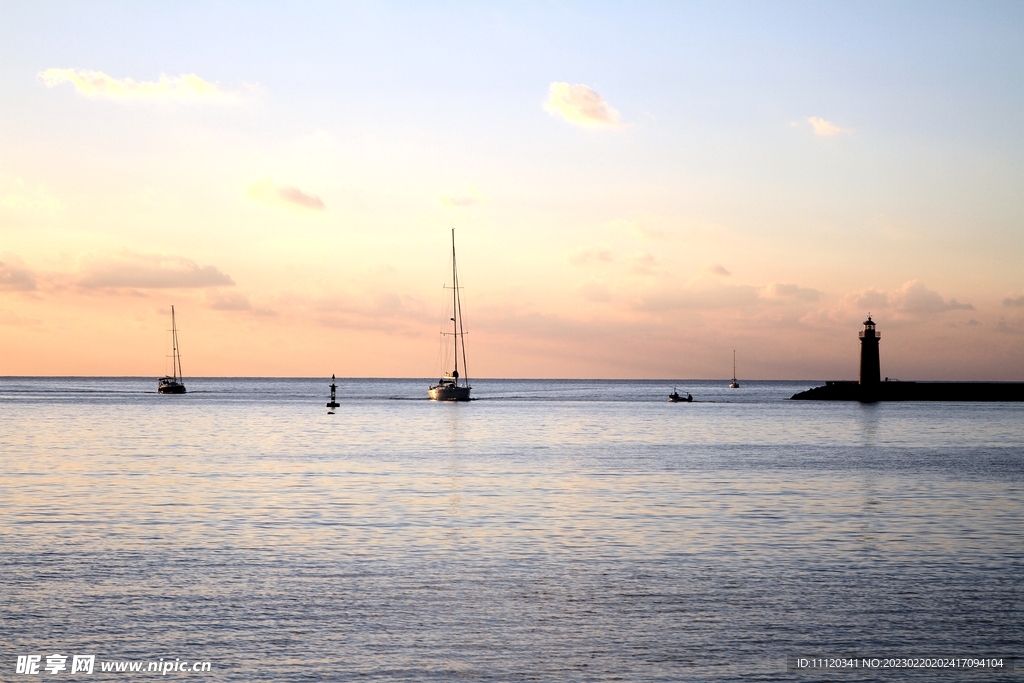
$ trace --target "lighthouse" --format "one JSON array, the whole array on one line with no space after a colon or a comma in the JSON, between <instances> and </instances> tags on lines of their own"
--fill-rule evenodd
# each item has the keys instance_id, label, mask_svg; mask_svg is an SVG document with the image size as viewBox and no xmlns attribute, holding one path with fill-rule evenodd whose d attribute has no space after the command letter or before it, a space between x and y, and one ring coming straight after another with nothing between
<instances>
[{"instance_id":1,"label":"lighthouse","mask_svg":"<svg viewBox=\"0 0 1024 683\"><path fill-rule=\"evenodd\" d=\"M864 328L859 334L861 345L860 374L860 386L876 388L880 381L879 342L880 336L876 333L875 324L870 315L864 323Z\"/></svg>"}]
</instances>

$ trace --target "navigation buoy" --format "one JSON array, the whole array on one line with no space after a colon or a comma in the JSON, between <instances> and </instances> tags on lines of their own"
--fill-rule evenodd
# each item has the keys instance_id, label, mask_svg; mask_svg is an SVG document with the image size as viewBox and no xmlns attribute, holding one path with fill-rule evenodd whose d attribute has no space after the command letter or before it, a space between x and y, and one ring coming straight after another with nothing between
<instances>
[{"instance_id":1,"label":"navigation buoy","mask_svg":"<svg viewBox=\"0 0 1024 683\"><path fill-rule=\"evenodd\" d=\"M339 407L339 405L336 401L336 390L337 386L335 382L335 377L332 373L332 382L330 386L330 400L325 406L331 409ZM329 410L327 414L334 414L334 410Z\"/></svg>"}]
</instances>

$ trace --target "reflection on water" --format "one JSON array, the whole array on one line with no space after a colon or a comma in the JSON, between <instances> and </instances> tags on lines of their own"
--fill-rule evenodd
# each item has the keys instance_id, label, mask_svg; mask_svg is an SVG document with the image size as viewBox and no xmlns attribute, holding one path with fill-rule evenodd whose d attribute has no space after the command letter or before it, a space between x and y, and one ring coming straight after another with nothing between
<instances>
[{"instance_id":1,"label":"reflection on water","mask_svg":"<svg viewBox=\"0 0 1024 683\"><path fill-rule=\"evenodd\" d=\"M861 435L860 445L868 447L872 447L877 445L877 441L880 416L880 410L884 404L876 403L864 403L862 404L857 404L859 408L858 416L861 424Z\"/></svg>"},{"instance_id":2,"label":"reflection on water","mask_svg":"<svg viewBox=\"0 0 1024 683\"><path fill-rule=\"evenodd\" d=\"M339 380L339 395L371 396L324 414L325 380L191 380L186 397L157 396L150 380L0 378L0 594L4 595L0 647L6 653L88 652L109 659L185 657L212 661L217 680L403 679L564 680L786 680L785 655L800 652L939 654L1020 652L1024 453L1024 406L1005 404L830 404L784 400L812 383L746 383L739 392L713 382L597 382L516 382L476 380L471 404L438 404L425 400L425 380ZM667 403L673 384L695 395L693 404Z\"/></svg>"}]
</instances>

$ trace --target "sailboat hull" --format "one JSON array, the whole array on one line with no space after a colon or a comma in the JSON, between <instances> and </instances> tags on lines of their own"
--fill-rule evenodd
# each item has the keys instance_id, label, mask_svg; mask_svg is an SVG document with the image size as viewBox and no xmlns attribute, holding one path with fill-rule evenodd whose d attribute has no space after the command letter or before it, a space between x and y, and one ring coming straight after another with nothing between
<instances>
[{"instance_id":1,"label":"sailboat hull","mask_svg":"<svg viewBox=\"0 0 1024 683\"><path fill-rule=\"evenodd\" d=\"M430 387L428 393L431 400L442 401L469 401L471 387L466 386L462 387L449 384L444 384L436 386Z\"/></svg>"},{"instance_id":2,"label":"sailboat hull","mask_svg":"<svg viewBox=\"0 0 1024 683\"><path fill-rule=\"evenodd\" d=\"M165 378L160 380L158 387L158 393L163 394L182 394L186 393L185 385L171 378Z\"/></svg>"}]
</instances>

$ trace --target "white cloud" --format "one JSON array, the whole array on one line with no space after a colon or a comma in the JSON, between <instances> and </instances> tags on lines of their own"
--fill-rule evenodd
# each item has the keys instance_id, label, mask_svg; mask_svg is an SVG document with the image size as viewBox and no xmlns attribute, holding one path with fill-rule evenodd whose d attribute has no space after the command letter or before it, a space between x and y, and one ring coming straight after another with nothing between
<instances>
[{"instance_id":1,"label":"white cloud","mask_svg":"<svg viewBox=\"0 0 1024 683\"><path fill-rule=\"evenodd\" d=\"M184 74L172 77L162 73L157 81L136 81L130 78L117 79L102 72L79 69L50 68L40 73L39 77L47 87L52 88L69 82L78 93L91 97L107 98L116 101L137 101L141 100L187 102L211 102L230 103L238 100L238 93L228 92L194 74Z\"/></svg>"},{"instance_id":2,"label":"white cloud","mask_svg":"<svg viewBox=\"0 0 1024 683\"><path fill-rule=\"evenodd\" d=\"M714 264L708 267L708 272L716 275L725 276L731 276L732 273L726 269L723 265L719 264Z\"/></svg>"},{"instance_id":3,"label":"white cloud","mask_svg":"<svg viewBox=\"0 0 1024 683\"><path fill-rule=\"evenodd\" d=\"M542 108L553 116L559 117L572 124L595 129L614 129L623 128L619 112L612 108L602 96L586 85L580 84L573 85L563 82L554 82L549 85L549 95Z\"/></svg>"},{"instance_id":4,"label":"white cloud","mask_svg":"<svg viewBox=\"0 0 1024 683\"><path fill-rule=\"evenodd\" d=\"M841 134L846 135L852 135L854 131L851 129L843 128L834 123L818 117L813 116L805 119L807 123L811 125L815 134L819 136L830 137Z\"/></svg>"},{"instance_id":5,"label":"white cloud","mask_svg":"<svg viewBox=\"0 0 1024 683\"><path fill-rule=\"evenodd\" d=\"M269 179L265 179L254 183L249 186L249 197L271 204L281 204L320 211L325 210L327 206L319 196L307 193L295 187L289 186L279 186Z\"/></svg>"},{"instance_id":6,"label":"white cloud","mask_svg":"<svg viewBox=\"0 0 1024 683\"><path fill-rule=\"evenodd\" d=\"M76 284L87 289L120 288L146 289L195 288L230 286L235 284L231 278L212 265L201 266L191 260L177 256L150 254L137 254L125 251L113 257L88 259Z\"/></svg>"}]
</instances>

